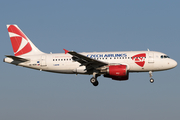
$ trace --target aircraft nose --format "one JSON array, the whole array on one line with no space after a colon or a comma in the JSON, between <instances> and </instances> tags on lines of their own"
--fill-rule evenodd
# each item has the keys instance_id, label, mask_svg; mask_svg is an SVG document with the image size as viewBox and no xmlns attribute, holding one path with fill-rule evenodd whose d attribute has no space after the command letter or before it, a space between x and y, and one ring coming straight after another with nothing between
<instances>
[{"instance_id":1,"label":"aircraft nose","mask_svg":"<svg viewBox=\"0 0 180 120\"><path fill-rule=\"evenodd\" d=\"M174 60L172 60L171 64L172 68L176 67L177 66L177 62Z\"/></svg>"}]
</instances>

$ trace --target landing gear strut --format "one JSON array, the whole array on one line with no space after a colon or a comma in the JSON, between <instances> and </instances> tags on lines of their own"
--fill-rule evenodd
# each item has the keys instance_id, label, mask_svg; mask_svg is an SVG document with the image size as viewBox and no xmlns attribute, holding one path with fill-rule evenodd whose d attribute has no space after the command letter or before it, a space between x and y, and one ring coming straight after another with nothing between
<instances>
[{"instance_id":1,"label":"landing gear strut","mask_svg":"<svg viewBox=\"0 0 180 120\"><path fill-rule=\"evenodd\" d=\"M98 86L99 82L97 81L97 77L100 76L100 75L95 72L94 71L93 76L90 80L90 81L94 86Z\"/></svg>"},{"instance_id":2,"label":"landing gear strut","mask_svg":"<svg viewBox=\"0 0 180 120\"><path fill-rule=\"evenodd\" d=\"M152 71L149 71L150 78L150 82L153 83L154 81L153 77L152 79L153 74L152 76Z\"/></svg>"}]
</instances>

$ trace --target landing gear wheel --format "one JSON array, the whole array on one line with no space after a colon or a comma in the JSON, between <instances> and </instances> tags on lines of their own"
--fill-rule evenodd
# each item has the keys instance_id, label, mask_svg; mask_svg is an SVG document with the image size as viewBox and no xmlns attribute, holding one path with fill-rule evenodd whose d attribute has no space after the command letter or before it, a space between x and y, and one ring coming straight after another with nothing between
<instances>
[{"instance_id":1,"label":"landing gear wheel","mask_svg":"<svg viewBox=\"0 0 180 120\"><path fill-rule=\"evenodd\" d=\"M153 77L152 79L151 77L150 82L153 83L154 81Z\"/></svg>"},{"instance_id":2,"label":"landing gear wheel","mask_svg":"<svg viewBox=\"0 0 180 120\"><path fill-rule=\"evenodd\" d=\"M90 81L94 86L98 86L99 83L96 78L92 77L90 80Z\"/></svg>"}]
</instances>

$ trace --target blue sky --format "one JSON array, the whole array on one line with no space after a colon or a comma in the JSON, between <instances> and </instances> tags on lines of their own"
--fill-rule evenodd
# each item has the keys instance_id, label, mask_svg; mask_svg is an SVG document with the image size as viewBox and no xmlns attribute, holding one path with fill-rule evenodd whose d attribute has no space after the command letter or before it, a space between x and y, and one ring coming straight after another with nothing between
<instances>
[{"instance_id":1,"label":"blue sky","mask_svg":"<svg viewBox=\"0 0 180 120\"><path fill-rule=\"evenodd\" d=\"M139 0L135 1L131 0L126 1L116 0L34 0L29 1L19 0L0 1L0 34L1 43L0 52L1 60L7 55L13 54L13 52L6 27L6 24L17 24L38 48L44 52L50 52L57 53L64 52L63 48L79 52L124 51L147 50L147 48L154 51L159 51L165 53L175 60L179 63L180 59L179 53L180 35L180 17L179 13L180 9L180 1L176 0L153 0L149 1ZM121 119L126 120L149 120L153 119L157 120L179 120L180 116L180 98L179 94L180 90L179 84L180 70L179 66L171 70L153 73L154 83L150 85L148 73L130 73L130 77L128 81L124 81L120 82L101 77L98 78L100 83L98 87L94 87L90 82L91 75L67 75L43 72L20 67L1 62L0 63L1 68L0 83L0 118L3 120L47 120L52 119L71 120L69 119L78 120L83 119L90 120L94 119L103 120L107 120L112 119L117 120Z\"/></svg>"}]
</instances>

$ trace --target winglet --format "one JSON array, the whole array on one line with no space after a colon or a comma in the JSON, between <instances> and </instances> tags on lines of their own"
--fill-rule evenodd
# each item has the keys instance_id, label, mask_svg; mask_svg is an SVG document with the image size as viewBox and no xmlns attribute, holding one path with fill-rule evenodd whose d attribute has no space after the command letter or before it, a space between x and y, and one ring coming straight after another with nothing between
<instances>
[{"instance_id":1,"label":"winglet","mask_svg":"<svg viewBox=\"0 0 180 120\"><path fill-rule=\"evenodd\" d=\"M65 53L66 55L69 51L65 49L62 49L66 52Z\"/></svg>"}]
</instances>

